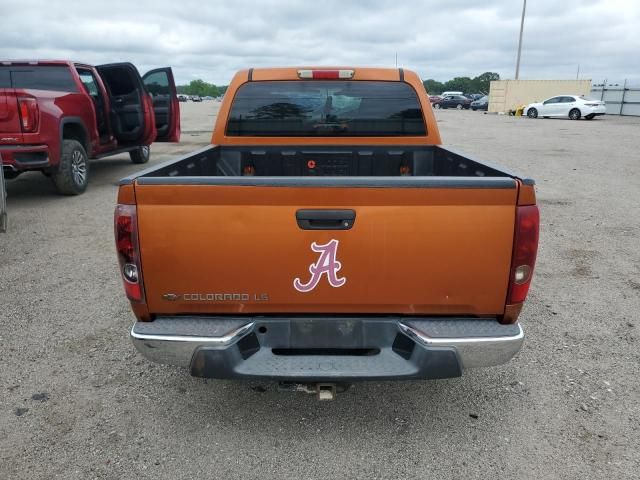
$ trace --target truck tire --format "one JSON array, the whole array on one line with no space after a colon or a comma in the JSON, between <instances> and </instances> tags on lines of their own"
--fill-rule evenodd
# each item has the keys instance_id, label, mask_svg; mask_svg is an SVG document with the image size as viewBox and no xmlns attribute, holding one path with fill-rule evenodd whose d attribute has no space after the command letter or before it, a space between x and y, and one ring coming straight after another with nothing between
<instances>
[{"instance_id":1,"label":"truck tire","mask_svg":"<svg viewBox=\"0 0 640 480\"><path fill-rule=\"evenodd\" d=\"M536 108L530 108L527 113L527 116L530 118L534 119L538 117L538 112Z\"/></svg>"},{"instance_id":2,"label":"truck tire","mask_svg":"<svg viewBox=\"0 0 640 480\"><path fill-rule=\"evenodd\" d=\"M456 107L459 110L461 110L465 107L461 104L457 104Z\"/></svg>"},{"instance_id":3,"label":"truck tire","mask_svg":"<svg viewBox=\"0 0 640 480\"><path fill-rule=\"evenodd\" d=\"M129 153L132 163L137 164L143 164L148 162L150 158L150 146L141 146L133 150L132 149Z\"/></svg>"},{"instance_id":4,"label":"truck tire","mask_svg":"<svg viewBox=\"0 0 640 480\"><path fill-rule=\"evenodd\" d=\"M63 139L62 152L58 169L50 175L59 193L66 195L75 195L82 194L86 189L88 183L89 169L89 162L87 154L81 143L75 140Z\"/></svg>"},{"instance_id":5,"label":"truck tire","mask_svg":"<svg viewBox=\"0 0 640 480\"><path fill-rule=\"evenodd\" d=\"M579 109L575 108L569 112L569 118L572 120L579 120L581 117L581 113Z\"/></svg>"}]
</instances>

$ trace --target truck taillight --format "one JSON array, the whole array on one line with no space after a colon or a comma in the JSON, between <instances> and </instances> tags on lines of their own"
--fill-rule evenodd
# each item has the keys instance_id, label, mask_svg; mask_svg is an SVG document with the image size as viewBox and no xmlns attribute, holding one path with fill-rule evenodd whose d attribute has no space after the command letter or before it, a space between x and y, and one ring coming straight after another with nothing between
<instances>
[{"instance_id":1,"label":"truck taillight","mask_svg":"<svg viewBox=\"0 0 640 480\"><path fill-rule=\"evenodd\" d=\"M144 290L143 286L139 247L137 221L137 211L135 205L118 204L116 208L114 218L115 233L116 245L120 269L124 284L126 294L130 300L137 302L144 302Z\"/></svg>"},{"instance_id":2,"label":"truck taillight","mask_svg":"<svg viewBox=\"0 0 640 480\"><path fill-rule=\"evenodd\" d=\"M344 70L298 70L298 77L301 79L349 79L353 78L354 74L354 70Z\"/></svg>"},{"instance_id":3,"label":"truck taillight","mask_svg":"<svg viewBox=\"0 0 640 480\"><path fill-rule=\"evenodd\" d=\"M536 205L520 206L516 207L516 225L514 239L513 255L510 276L509 285L508 304L515 304L523 302L527 295L531 281L535 264L538 246L539 230L539 211Z\"/></svg>"},{"instance_id":4,"label":"truck taillight","mask_svg":"<svg viewBox=\"0 0 640 480\"><path fill-rule=\"evenodd\" d=\"M23 97L19 97L18 101L22 132L34 132L37 130L39 118L39 112L37 102L35 98Z\"/></svg>"}]
</instances>

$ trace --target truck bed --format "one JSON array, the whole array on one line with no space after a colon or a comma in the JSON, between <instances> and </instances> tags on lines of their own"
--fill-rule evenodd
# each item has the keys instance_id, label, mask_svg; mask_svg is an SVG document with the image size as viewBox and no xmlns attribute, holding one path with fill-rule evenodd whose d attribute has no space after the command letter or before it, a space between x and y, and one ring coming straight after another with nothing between
<instances>
[{"instance_id":1,"label":"truck bed","mask_svg":"<svg viewBox=\"0 0 640 480\"><path fill-rule=\"evenodd\" d=\"M311 177L333 177L331 181L310 181L314 184L386 185L390 183L396 185L434 185L438 184L472 186L502 185L513 187L516 175L492 165L472 159L450 149L439 146L347 147L315 147L305 146L284 148L280 146L230 147L210 146L143 171L122 180L120 184L127 184L137 179L140 184L253 184L277 183L292 184L286 178L297 177L295 183L308 183ZM335 177L369 177L369 181L345 181ZM416 182L413 178L419 177L423 182ZM259 177L272 177L269 181Z\"/></svg>"}]
</instances>

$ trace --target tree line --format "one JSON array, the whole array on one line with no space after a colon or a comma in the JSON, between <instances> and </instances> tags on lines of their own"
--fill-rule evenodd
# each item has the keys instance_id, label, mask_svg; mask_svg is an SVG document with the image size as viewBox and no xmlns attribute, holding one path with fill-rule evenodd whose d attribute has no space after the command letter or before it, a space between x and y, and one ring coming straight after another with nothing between
<instances>
[{"instance_id":1,"label":"tree line","mask_svg":"<svg viewBox=\"0 0 640 480\"><path fill-rule=\"evenodd\" d=\"M191 81L188 85L180 85L176 86L178 94L195 95L203 97L206 96L217 97L222 96L225 92L228 86L217 86L199 79Z\"/></svg>"},{"instance_id":2,"label":"tree line","mask_svg":"<svg viewBox=\"0 0 640 480\"><path fill-rule=\"evenodd\" d=\"M486 72L473 78L467 77L456 77L445 82L441 82L433 79L428 79L423 82L425 88L429 94L439 94L445 91L461 91L465 93L481 93L488 94L491 80L500 80L499 74L494 72ZM218 86L199 79L191 81L188 85L180 85L176 87L179 94L218 97L225 93L227 86Z\"/></svg>"},{"instance_id":3,"label":"tree line","mask_svg":"<svg viewBox=\"0 0 640 480\"><path fill-rule=\"evenodd\" d=\"M499 74L494 72L486 72L474 78L466 77L456 77L445 82L440 82L433 79L428 79L423 82L425 88L429 94L434 95L440 94L445 91L461 91L464 93L479 93L488 94L491 81L500 79Z\"/></svg>"}]
</instances>

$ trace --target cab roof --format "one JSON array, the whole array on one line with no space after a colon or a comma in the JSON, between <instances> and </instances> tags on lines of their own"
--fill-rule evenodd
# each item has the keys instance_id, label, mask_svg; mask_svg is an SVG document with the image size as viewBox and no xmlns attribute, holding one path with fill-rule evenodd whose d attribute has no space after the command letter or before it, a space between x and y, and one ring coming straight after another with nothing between
<instances>
[{"instance_id":1,"label":"cab roof","mask_svg":"<svg viewBox=\"0 0 640 480\"><path fill-rule=\"evenodd\" d=\"M292 66L288 67L258 68L253 68L240 71L237 75L246 77L249 81L290 80L300 80L298 72L301 70L318 70L322 71L333 70L351 70L354 72L352 80L369 80L392 81L402 81L406 75L417 75L412 71L400 68L361 67L347 66Z\"/></svg>"},{"instance_id":2,"label":"cab roof","mask_svg":"<svg viewBox=\"0 0 640 480\"><path fill-rule=\"evenodd\" d=\"M27 60L19 60L0 60L0 65L8 66L13 65L50 65L60 65L69 66L77 64L82 64L82 62L76 62L68 60L33 60L35 59Z\"/></svg>"}]
</instances>

